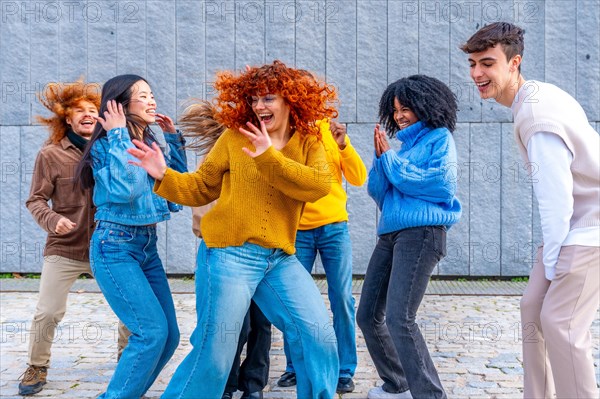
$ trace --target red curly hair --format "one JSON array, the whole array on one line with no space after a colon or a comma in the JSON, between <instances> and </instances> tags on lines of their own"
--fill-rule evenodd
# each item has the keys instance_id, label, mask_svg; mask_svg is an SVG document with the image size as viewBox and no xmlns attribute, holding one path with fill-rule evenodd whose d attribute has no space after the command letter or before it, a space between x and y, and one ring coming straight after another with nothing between
<instances>
[{"instance_id":1,"label":"red curly hair","mask_svg":"<svg viewBox=\"0 0 600 399\"><path fill-rule=\"evenodd\" d=\"M70 126L66 123L66 118L70 117L71 109L76 106L85 101L95 105L99 110L101 97L100 92L101 85L94 83L84 83L82 77L75 82L69 83L59 83L55 82L48 84L43 92L37 94L39 101L49 110L55 115L47 118L38 115L35 120L49 127L50 133L49 141L55 144L59 143L65 136Z\"/></svg>"},{"instance_id":2,"label":"red curly hair","mask_svg":"<svg viewBox=\"0 0 600 399\"><path fill-rule=\"evenodd\" d=\"M311 134L320 138L319 128L314 123L319 120L335 118L339 115L336 108L337 96L335 88L331 85L319 80L311 73L305 70L287 67L283 62L276 60L271 64L264 65L260 67L252 67L238 75L228 71L218 73L215 84L215 89L219 92L216 101L217 109L214 118L223 125L236 128L243 126L249 121L258 126L259 122L247 100L252 96L263 95L268 93L281 95L286 103L290 108L290 125L296 129L301 135Z\"/></svg>"}]
</instances>

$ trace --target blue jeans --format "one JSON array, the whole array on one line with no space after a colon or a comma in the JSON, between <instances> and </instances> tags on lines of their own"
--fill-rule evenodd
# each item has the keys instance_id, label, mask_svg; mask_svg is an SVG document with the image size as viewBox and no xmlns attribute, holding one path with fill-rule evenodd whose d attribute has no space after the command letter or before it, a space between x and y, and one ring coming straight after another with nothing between
<instances>
[{"instance_id":1,"label":"blue jeans","mask_svg":"<svg viewBox=\"0 0 600 399\"><path fill-rule=\"evenodd\" d=\"M352 295L352 250L347 221L325 225L311 230L298 230L296 240L296 256L309 273L311 273L318 252L320 255L325 272L328 285L328 294L333 315L333 326L338 345L338 353L340 364L339 377L353 377L357 366L357 358L355 334L355 300ZM288 340L284 336L284 349L287 363L286 372L294 372L294 366L290 356Z\"/></svg>"},{"instance_id":2,"label":"blue jeans","mask_svg":"<svg viewBox=\"0 0 600 399\"><path fill-rule=\"evenodd\" d=\"M163 398L221 398L235 354L243 320L253 299L268 319L277 327L297 340L292 349L291 355L297 371L297 396L303 399L334 398L337 381L338 360L335 336L328 336L329 320L326 307L314 282L295 257L287 254L279 249L270 249L247 243L239 247L209 248L202 242L199 248L196 275L196 304L198 323L190 339L193 348L177 369L164 393Z\"/></svg>"},{"instance_id":3,"label":"blue jeans","mask_svg":"<svg viewBox=\"0 0 600 399\"><path fill-rule=\"evenodd\" d=\"M270 360L269 355L271 344L271 324L253 300L242 324L238 345L226 385L225 392L235 393L238 390L248 393L258 392L263 390L268 383ZM246 357L240 365L240 360L244 345L246 348Z\"/></svg>"},{"instance_id":4,"label":"blue jeans","mask_svg":"<svg viewBox=\"0 0 600 399\"><path fill-rule=\"evenodd\" d=\"M148 226L128 226L100 221L92 236L90 251L90 266L99 286L111 308L131 333L128 344L123 352L107 388L100 398L139 398L149 389L164 366L172 356L179 343L179 334L174 305L166 275L157 251L156 227Z\"/></svg>"},{"instance_id":5,"label":"blue jeans","mask_svg":"<svg viewBox=\"0 0 600 399\"><path fill-rule=\"evenodd\" d=\"M447 398L419 327L415 322L416 314L425 293L432 272L436 265L446 255L446 228L442 226L426 226L406 229L380 236L369 263L366 274L357 315L357 322L363 333L368 350L379 374L384 382L383 389L391 393L403 392L410 389L413 399L443 399Z\"/></svg>"}]
</instances>

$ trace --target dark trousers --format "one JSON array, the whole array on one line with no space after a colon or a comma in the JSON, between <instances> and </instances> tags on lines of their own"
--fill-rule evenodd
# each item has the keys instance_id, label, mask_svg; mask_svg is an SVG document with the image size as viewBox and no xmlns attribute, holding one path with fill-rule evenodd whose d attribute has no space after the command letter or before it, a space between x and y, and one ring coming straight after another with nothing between
<instances>
[{"instance_id":1,"label":"dark trousers","mask_svg":"<svg viewBox=\"0 0 600 399\"><path fill-rule=\"evenodd\" d=\"M253 300L245 317L241 330L236 353L230 373L226 385L225 392L234 392L238 390L250 393L255 392L262 391L268 382L269 366L270 366L269 353L271 345L271 324ZM240 364L240 359L243 348L247 342L246 355L245 360Z\"/></svg>"},{"instance_id":2,"label":"dark trousers","mask_svg":"<svg viewBox=\"0 0 600 399\"><path fill-rule=\"evenodd\" d=\"M419 327L415 322L416 314L424 295L432 272L437 264L446 254L446 228L442 226L426 226L401 230L380 236L369 263L365 278L357 315L357 323L363 332L367 347L379 375L384 381L383 390L392 393L404 392L409 389L414 399L447 398Z\"/></svg>"}]
</instances>

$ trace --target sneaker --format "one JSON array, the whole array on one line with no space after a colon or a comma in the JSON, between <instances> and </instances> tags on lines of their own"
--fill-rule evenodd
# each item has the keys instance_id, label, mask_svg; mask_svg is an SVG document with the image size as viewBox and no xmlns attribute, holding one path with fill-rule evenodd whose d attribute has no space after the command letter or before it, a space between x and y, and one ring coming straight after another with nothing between
<instances>
[{"instance_id":1,"label":"sneaker","mask_svg":"<svg viewBox=\"0 0 600 399\"><path fill-rule=\"evenodd\" d=\"M382 387L376 387L369 390L367 397L369 399L411 399L413 398L409 390L399 393L391 393L384 391Z\"/></svg>"},{"instance_id":2,"label":"sneaker","mask_svg":"<svg viewBox=\"0 0 600 399\"><path fill-rule=\"evenodd\" d=\"M277 382L278 387L288 387L295 386L297 383L296 377L296 373L294 372L284 372L281 376Z\"/></svg>"},{"instance_id":3,"label":"sneaker","mask_svg":"<svg viewBox=\"0 0 600 399\"><path fill-rule=\"evenodd\" d=\"M21 377L21 381L19 385L19 395L32 395L40 392L46 383L47 373L47 367L41 367L30 365Z\"/></svg>"},{"instance_id":4,"label":"sneaker","mask_svg":"<svg viewBox=\"0 0 600 399\"><path fill-rule=\"evenodd\" d=\"M355 385L352 379L353 378L345 377L339 377L336 389L336 393L341 394L353 392L355 388Z\"/></svg>"}]
</instances>

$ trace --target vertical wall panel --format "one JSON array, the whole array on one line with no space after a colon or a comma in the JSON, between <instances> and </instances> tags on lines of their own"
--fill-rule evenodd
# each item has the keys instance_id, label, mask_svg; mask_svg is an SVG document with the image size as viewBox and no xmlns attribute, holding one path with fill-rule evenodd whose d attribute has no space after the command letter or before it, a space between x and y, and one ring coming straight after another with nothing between
<instances>
[{"instance_id":1,"label":"vertical wall panel","mask_svg":"<svg viewBox=\"0 0 600 399\"><path fill-rule=\"evenodd\" d=\"M524 77L529 80L545 81L545 56L546 48L543 44L545 40L545 1L541 0L533 0L525 2L514 0L514 22L518 25L525 29L525 50L521 66L521 70Z\"/></svg>"},{"instance_id":2,"label":"vertical wall panel","mask_svg":"<svg viewBox=\"0 0 600 399\"><path fill-rule=\"evenodd\" d=\"M48 7L46 14L46 22L49 23L56 17L58 22L59 38L58 51L55 53L59 61L59 79L63 82L73 82L81 76L87 75L87 55L89 46L87 40L87 28L85 23L82 23L85 17L76 11L80 6L73 7L73 16L71 19L68 14L63 14L65 3L56 2L56 7ZM92 13L89 7L86 9L91 19ZM50 5L53 3L46 3Z\"/></svg>"},{"instance_id":3,"label":"vertical wall panel","mask_svg":"<svg viewBox=\"0 0 600 399\"><path fill-rule=\"evenodd\" d=\"M21 164L19 151L14 150L20 146L21 134L21 128L17 126L0 126L0 212L1 216L0 221L0 272L21 272L21 258L22 242L20 233L21 207L20 199L21 189Z\"/></svg>"},{"instance_id":4,"label":"vertical wall panel","mask_svg":"<svg viewBox=\"0 0 600 399\"><path fill-rule=\"evenodd\" d=\"M116 20L116 46L117 74L136 74L146 78L148 63L147 65L148 56L154 56L155 54L148 45L147 25L149 22L146 7L146 1L138 0L137 1L121 2L114 3L110 8L119 10L113 16Z\"/></svg>"},{"instance_id":5,"label":"vertical wall panel","mask_svg":"<svg viewBox=\"0 0 600 399\"><path fill-rule=\"evenodd\" d=\"M462 215L460 221L448 231L447 240L447 255L440 263L435 274L446 275L469 275L470 271L470 259L469 255L470 241L470 192L471 188L470 183L470 125L467 123L459 123L453 135L457 150L457 165L455 165L457 184L457 195L462 207Z\"/></svg>"},{"instance_id":6,"label":"vertical wall panel","mask_svg":"<svg viewBox=\"0 0 600 399\"><path fill-rule=\"evenodd\" d=\"M20 197L17 203L19 205L21 218L20 223L16 220L13 221L18 224L20 228L21 246L21 270L29 272L40 272L43 264L43 252L47 234L44 229L37 224L27 209L25 203L29 195L36 156L44 144L48 137L49 133L45 126L25 126L21 128L21 138L22 142L20 158L21 163L20 172Z\"/></svg>"},{"instance_id":7,"label":"vertical wall panel","mask_svg":"<svg viewBox=\"0 0 600 399\"><path fill-rule=\"evenodd\" d=\"M326 29L326 72L328 82L337 87L340 101L340 120L346 122L355 122L357 118L356 96L357 92L357 43L356 30L348 28L356 26L357 14L357 0L349 0L347 1L326 1L326 7L334 6L336 11L335 18L327 16L325 21Z\"/></svg>"},{"instance_id":8,"label":"vertical wall panel","mask_svg":"<svg viewBox=\"0 0 600 399\"><path fill-rule=\"evenodd\" d=\"M447 17L450 1L442 1L428 2L422 1L418 3L419 27L419 38L418 42L419 48L418 52L419 56L419 73L428 75L436 78L448 84L450 75L449 58L449 36L450 30Z\"/></svg>"},{"instance_id":9,"label":"vertical wall panel","mask_svg":"<svg viewBox=\"0 0 600 399\"><path fill-rule=\"evenodd\" d=\"M6 126L11 125L25 125L30 123L30 117L29 106L35 93L36 87L31 85L30 75L31 43L30 34L32 25L41 24L41 15L38 5L3 1L0 5L2 9L2 23L0 23L0 74L0 125Z\"/></svg>"},{"instance_id":10,"label":"vertical wall panel","mask_svg":"<svg viewBox=\"0 0 600 399\"><path fill-rule=\"evenodd\" d=\"M529 270L533 243L531 224L527 222L532 220L532 189L524 162L518 151L514 137L512 124L502 124L501 147L502 156L501 171L502 180L501 201L502 224L501 229L502 255L501 274L505 276L514 276L527 274Z\"/></svg>"},{"instance_id":11,"label":"vertical wall panel","mask_svg":"<svg viewBox=\"0 0 600 399\"><path fill-rule=\"evenodd\" d=\"M49 82L55 82L59 81L59 75L60 61L57 55L59 43L59 24L46 22L33 23L31 26L31 52L33 55L31 58L30 75L32 86L35 90L43 93L47 90ZM35 116L39 115L48 116L49 112L33 95L30 97L31 109L31 123L36 124ZM27 107L27 103L22 103L23 107ZM88 69L86 64L83 69ZM50 49L54 51L47 51Z\"/></svg>"},{"instance_id":12,"label":"vertical wall panel","mask_svg":"<svg viewBox=\"0 0 600 399\"><path fill-rule=\"evenodd\" d=\"M181 112L186 101L191 97L200 98L206 98L207 80L205 74L205 22L204 3L193 0L187 1L177 1L176 6L176 31L175 46L176 68L176 110L177 116Z\"/></svg>"},{"instance_id":13,"label":"vertical wall panel","mask_svg":"<svg viewBox=\"0 0 600 399\"><path fill-rule=\"evenodd\" d=\"M319 0L307 2L298 0L295 3L296 10L300 10L301 16L296 20L295 27L295 60L297 67L308 69L324 79L326 71L326 42L327 20L331 24L339 23L341 20L339 13L339 2L327 2L324 0Z\"/></svg>"},{"instance_id":14,"label":"vertical wall panel","mask_svg":"<svg viewBox=\"0 0 600 399\"><path fill-rule=\"evenodd\" d=\"M152 0L146 3L146 13L147 17L146 30L147 67L146 77L150 84L157 103L157 112L168 115L172 118L176 118L176 90L177 86L176 71L176 38L176 29L159 29L162 24L175 27L176 17L175 19L176 8L175 3Z\"/></svg>"},{"instance_id":15,"label":"vertical wall panel","mask_svg":"<svg viewBox=\"0 0 600 399\"><path fill-rule=\"evenodd\" d=\"M270 62L275 59L279 59L287 65L294 66L296 61L295 54L296 22L303 18L309 18L309 16L304 16L301 3L296 3L291 1L283 2L267 0L264 5L263 16L265 27L265 62Z\"/></svg>"},{"instance_id":16,"label":"vertical wall panel","mask_svg":"<svg viewBox=\"0 0 600 399\"><path fill-rule=\"evenodd\" d=\"M500 262L501 236L500 232L501 220L501 176L498 172L501 160L501 123L483 123L481 124L471 124L470 131L471 138L470 181L470 246L469 250L470 268L470 274L475 276L492 275L500 275Z\"/></svg>"},{"instance_id":17,"label":"vertical wall panel","mask_svg":"<svg viewBox=\"0 0 600 399\"><path fill-rule=\"evenodd\" d=\"M117 39L118 33L117 26L124 23L131 24L135 24L134 20L140 20L139 10L132 16L128 15L122 16L119 12L120 8L118 3L110 0L95 1L88 9L89 10L86 27L89 48L87 54L88 65L87 66L88 74L87 79L92 82L97 82L102 84L117 74L117 56L121 58L125 56L129 57L140 56L133 53L123 53L117 54ZM130 3L134 8L139 5L136 3Z\"/></svg>"},{"instance_id":18,"label":"vertical wall panel","mask_svg":"<svg viewBox=\"0 0 600 399\"><path fill-rule=\"evenodd\" d=\"M576 78L576 97L580 102L590 120L600 120L600 1L596 0L585 0L577 3L577 17L576 21L577 27Z\"/></svg>"},{"instance_id":19,"label":"vertical wall panel","mask_svg":"<svg viewBox=\"0 0 600 399\"><path fill-rule=\"evenodd\" d=\"M545 4L545 69L546 73L545 77L547 82L559 85L562 89L574 96L576 95L577 69L576 61L577 59L577 22L578 16L576 12L577 4L576 0L547 0ZM570 12L566 12L566 10L574 10Z\"/></svg>"},{"instance_id":20,"label":"vertical wall panel","mask_svg":"<svg viewBox=\"0 0 600 399\"><path fill-rule=\"evenodd\" d=\"M214 81L215 75L217 71L224 69L230 70L235 68L235 53L236 49L235 40L235 4L234 0L222 0L213 2L206 2L204 12L206 20L205 29L206 57L206 79L209 83ZM207 92L207 97L214 96L214 92Z\"/></svg>"},{"instance_id":21,"label":"vertical wall panel","mask_svg":"<svg viewBox=\"0 0 600 399\"><path fill-rule=\"evenodd\" d=\"M387 1L387 45L388 71L387 82L388 84L406 76L410 76L419 72L419 19L418 6L419 2L415 1Z\"/></svg>"},{"instance_id":22,"label":"vertical wall panel","mask_svg":"<svg viewBox=\"0 0 600 399\"><path fill-rule=\"evenodd\" d=\"M265 28L264 3L251 0L237 0L235 3L235 19L236 23L235 36L235 70L242 70L248 64L253 65L265 63Z\"/></svg>"},{"instance_id":23,"label":"vertical wall panel","mask_svg":"<svg viewBox=\"0 0 600 399\"><path fill-rule=\"evenodd\" d=\"M357 1L357 122L370 122L377 120L379 99L386 87L387 67L387 32L378 24L373 22L372 15L385 15L387 11L387 2L382 0Z\"/></svg>"},{"instance_id":24,"label":"vertical wall panel","mask_svg":"<svg viewBox=\"0 0 600 399\"><path fill-rule=\"evenodd\" d=\"M353 274L365 274L370 257L375 246L377 237L376 232L376 225L379 215L376 204L367 192L367 182L361 187L352 186L346 183L346 188L348 195L349 230L353 248ZM373 149L373 132L374 124L349 124L347 130L353 145L361 157L368 171L372 164L374 154Z\"/></svg>"},{"instance_id":25,"label":"vertical wall panel","mask_svg":"<svg viewBox=\"0 0 600 399\"><path fill-rule=\"evenodd\" d=\"M459 109L458 120L461 122L481 122L481 100L477 89L470 76L470 71L468 59L469 55L462 52L460 48L470 37L481 23L481 13L479 9L479 5L464 1L454 2L448 4L448 11L445 15L450 26L450 42L449 46L450 66L450 82L449 86L457 98Z\"/></svg>"}]
</instances>

